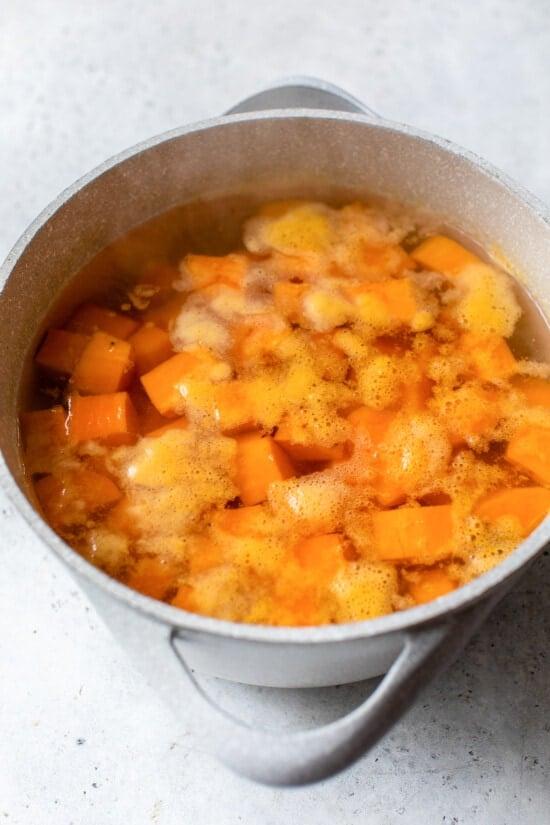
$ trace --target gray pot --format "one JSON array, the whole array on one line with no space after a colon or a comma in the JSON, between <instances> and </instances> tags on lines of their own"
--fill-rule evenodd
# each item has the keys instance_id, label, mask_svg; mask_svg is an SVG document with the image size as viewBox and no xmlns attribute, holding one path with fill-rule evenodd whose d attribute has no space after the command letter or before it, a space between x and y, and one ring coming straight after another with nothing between
<instances>
[{"instance_id":1,"label":"gray pot","mask_svg":"<svg viewBox=\"0 0 550 825\"><path fill-rule=\"evenodd\" d=\"M457 655L471 635L528 564L542 551L550 536L548 519L499 566L461 589L432 603L365 622L313 628L278 628L235 624L188 613L138 594L94 568L57 537L35 510L21 464L17 418L33 351L62 289L83 264L114 239L152 217L181 203L231 196L233 221L255 200L306 193L322 197L335 187L357 197L373 192L429 209L483 245L496 246L517 271L529 273L529 291L544 310L549 300L547 269L550 258L550 232L547 209L480 159L440 139L380 119L342 91L317 81L297 80L263 92L237 106L228 116L171 131L114 157L61 194L25 232L5 261L0 275L5 282L0 305L0 477L7 494L39 537L70 569L124 647L128 649L147 677L179 713L192 714L205 734L205 746L236 771L263 783L302 784L332 775L365 753L411 704L420 688ZM374 692L345 718L314 730L282 734L253 729L225 713L204 694L191 670L249 684L283 687L327 686L386 674Z\"/></svg>"}]
</instances>

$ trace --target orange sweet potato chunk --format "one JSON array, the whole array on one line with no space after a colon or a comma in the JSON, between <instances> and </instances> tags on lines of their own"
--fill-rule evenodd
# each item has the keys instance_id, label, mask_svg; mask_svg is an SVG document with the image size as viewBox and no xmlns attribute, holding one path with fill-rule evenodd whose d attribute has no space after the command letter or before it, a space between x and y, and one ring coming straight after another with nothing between
<instances>
[{"instance_id":1,"label":"orange sweet potato chunk","mask_svg":"<svg viewBox=\"0 0 550 825\"><path fill-rule=\"evenodd\" d=\"M395 510L380 511L373 514L373 548L378 560L403 561L425 564L432 564L449 556L452 551L453 528L452 505L436 505L423 507L405 507Z\"/></svg>"},{"instance_id":2,"label":"orange sweet potato chunk","mask_svg":"<svg viewBox=\"0 0 550 825\"><path fill-rule=\"evenodd\" d=\"M456 589L457 584L446 571L440 568L421 570L417 572L414 581L411 581L408 586L408 591L417 604L424 604L449 593Z\"/></svg>"},{"instance_id":3,"label":"orange sweet potato chunk","mask_svg":"<svg viewBox=\"0 0 550 825\"><path fill-rule=\"evenodd\" d=\"M215 515L214 522L218 528L233 535L240 536L256 536L262 533L262 526L265 520L265 512L263 507L259 504L255 505L221 510Z\"/></svg>"},{"instance_id":4,"label":"orange sweet potato chunk","mask_svg":"<svg viewBox=\"0 0 550 825\"><path fill-rule=\"evenodd\" d=\"M191 553L189 559L189 573L192 575L199 574L220 566L224 563L224 555L221 547L206 539L196 544Z\"/></svg>"},{"instance_id":5,"label":"orange sweet potato chunk","mask_svg":"<svg viewBox=\"0 0 550 825\"><path fill-rule=\"evenodd\" d=\"M527 536L546 516L550 510L550 491L543 487L521 487L515 488L498 490L490 493L477 504L475 511L480 518L486 521L495 522L504 517L512 517L520 523L522 536Z\"/></svg>"},{"instance_id":6,"label":"orange sweet potato chunk","mask_svg":"<svg viewBox=\"0 0 550 825\"><path fill-rule=\"evenodd\" d=\"M59 477L52 475L45 476L37 481L34 486L37 497L46 517L51 524L58 527L67 526L84 520L98 510L111 506L120 500L122 496L121 492L111 479L104 475L85 468L81 468L65 473Z\"/></svg>"},{"instance_id":7,"label":"orange sweet potato chunk","mask_svg":"<svg viewBox=\"0 0 550 825\"><path fill-rule=\"evenodd\" d=\"M359 298L363 295L368 294L378 297L390 317L401 323L406 324L411 322L414 316L419 309L413 284L409 278L401 278L380 282L366 283L348 288L347 293L353 298Z\"/></svg>"},{"instance_id":8,"label":"orange sweet potato chunk","mask_svg":"<svg viewBox=\"0 0 550 825\"><path fill-rule=\"evenodd\" d=\"M63 376L71 375L79 359L89 340L88 336L66 330L50 329L47 334L45 339L36 355L35 360L38 365L50 371Z\"/></svg>"},{"instance_id":9,"label":"orange sweet potato chunk","mask_svg":"<svg viewBox=\"0 0 550 825\"><path fill-rule=\"evenodd\" d=\"M98 394L113 393L125 389L129 386L132 377L134 365L132 354L132 348L129 342L114 337L102 331L98 331L91 336L74 368L71 380L72 388L86 394Z\"/></svg>"},{"instance_id":10,"label":"orange sweet potato chunk","mask_svg":"<svg viewBox=\"0 0 550 825\"><path fill-rule=\"evenodd\" d=\"M89 302L79 307L70 319L67 325L69 330L87 335L91 335L100 330L119 339L126 339L138 328L139 322L127 316Z\"/></svg>"},{"instance_id":11,"label":"orange sweet potato chunk","mask_svg":"<svg viewBox=\"0 0 550 825\"><path fill-rule=\"evenodd\" d=\"M505 454L507 460L542 484L550 484L550 429L539 426L526 426L516 433L509 442Z\"/></svg>"},{"instance_id":12,"label":"orange sweet potato chunk","mask_svg":"<svg viewBox=\"0 0 550 825\"><path fill-rule=\"evenodd\" d=\"M128 339L128 343L133 347L133 355L136 367L137 374L141 376L153 369L161 363L171 357L173 350L169 336L167 332L151 323L146 323Z\"/></svg>"},{"instance_id":13,"label":"orange sweet potato chunk","mask_svg":"<svg viewBox=\"0 0 550 825\"><path fill-rule=\"evenodd\" d=\"M452 239L442 235L436 235L426 239L411 252L411 257L425 268L448 275L456 275L464 268L470 264L481 262L480 258Z\"/></svg>"},{"instance_id":14,"label":"orange sweet potato chunk","mask_svg":"<svg viewBox=\"0 0 550 825\"><path fill-rule=\"evenodd\" d=\"M73 395L70 400L68 421L69 441L74 444L89 440L99 440L109 445L114 446L133 442L139 431L137 415L127 392L114 393L94 396L83 396Z\"/></svg>"},{"instance_id":15,"label":"orange sweet potato chunk","mask_svg":"<svg viewBox=\"0 0 550 825\"><path fill-rule=\"evenodd\" d=\"M300 423L287 417L280 424L274 438L275 440L293 460L300 462L316 462L341 461L345 456L345 445L342 443L327 447L319 444L312 443L311 438Z\"/></svg>"},{"instance_id":16,"label":"orange sweet potato chunk","mask_svg":"<svg viewBox=\"0 0 550 825\"><path fill-rule=\"evenodd\" d=\"M222 433L237 433L251 429L256 422L256 414L253 393L250 387L246 382L237 379L219 383L214 390L214 420Z\"/></svg>"},{"instance_id":17,"label":"orange sweet potato chunk","mask_svg":"<svg viewBox=\"0 0 550 825\"><path fill-rule=\"evenodd\" d=\"M138 560L134 568L126 580L127 585L147 596L158 599L162 599L173 585L175 576L175 572L172 566L163 560L158 558L153 558L145 557Z\"/></svg>"},{"instance_id":18,"label":"orange sweet potato chunk","mask_svg":"<svg viewBox=\"0 0 550 825\"><path fill-rule=\"evenodd\" d=\"M291 323L298 324L304 323L305 319L303 307L303 301L305 296L310 288L310 285L303 283L295 283L288 281L278 281L273 288L273 300L277 311Z\"/></svg>"},{"instance_id":19,"label":"orange sweet potato chunk","mask_svg":"<svg viewBox=\"0 0 550 825\"><path fill-rule=\"evenodd\" d=\"M510 378L517 370L517 363L505 339L496 335L481 336L475 333L464 333L461 340L461 347L468 355L475 373L483 380L491 381Z\"/></svg>"},{"instance_id":20,"label":"orange sweet potato chunk","mask_svg":"<svg viewBox=\"0 0 550 825\"><path fill-rule=\"evenodd\" d=\"M268 488L272 482L284 480L296 475L292 462L272 437L253 432L237 436L236 475L235 481L243 504L248 505L258 504L266 500Z\"/></svg>"},{"instance_id":21,"label":"orange sweet potato chunk","mask_svg":"<svg viewBox=\"0 0 550 825\"><path fill-rule=\"evenodd\" d=\"M520 391L529 405L550 408L550 381L536 377L524 376L517 376L513 381L514 387Z\"/></svg>"},{"instance_id":22,"label":"orange sweet potato chunk","mask_svg":"<svg viewBox=\"0 0 550 825\"><path fill-rule=\"evenodd\" d=\"M183 416L172 420L171 420L159 427L148 432L146 436L155 438L161 436L165 433L174 429L180 429L184 430L188 428L188 422L187 417Z\"/></svg>"},{"instance_id":23,"label":"orange sweet potato chunk","mask_svg":"<svg viewBox=\"0 0 550 825\"><path fill-rule=\"evenodd\" d=\"M245 254L233 253L222 257L194 254L187 254L183 260L183 268L184 275L189 280L191 289L201 289L217 283L223 283L232 287L241 288L248 266L249 260Z\"/></svg>"},{"instance_id":24,"label":"orange sweet potato chunk","mask_svg":"<svg viewBox=\"0 0 550 825\"><path fill-rule=\"evenodd\" d=\"M151 401L160 413L167 416L175 416L182 408L184 401L184 395L185 381L200 364L201 360L199 356L190 352L181 352L173 356L145 374L141 376L141 382Z\"/></svg>"},{"instance_id":25,"label":"orange sweet potato chunk","mask_svg":"<svg viewBox=\"0 0 550 825\"><path fill-rule=\"evenodd\" d=\"M325 584L330 581L343 566L345 562L343 537L338 533L317 535L303 539L294 546L292 551L299 564L304 570L313 575L319 584Z\"/></svg>"}]
</instances>

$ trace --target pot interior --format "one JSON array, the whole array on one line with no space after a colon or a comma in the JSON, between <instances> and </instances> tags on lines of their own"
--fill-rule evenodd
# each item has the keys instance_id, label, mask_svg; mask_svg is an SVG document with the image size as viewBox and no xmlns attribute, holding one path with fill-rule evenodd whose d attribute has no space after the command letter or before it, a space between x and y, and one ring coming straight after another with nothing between
<instances>
[{"instance_id":1,"label":"pot interior","mask_svg":"<svg viewBox=\"0 0 550 825\"><path fill-rule=\"evenodd\" d=\"M550 341L544 316L550 301L547 274L550 257L550 231L545 220L524 202L520 193L468 158L438 142L401 130L342 115L277 115L272 113L244 119L225 119L204 128L185 130L161 142L155 141L118 162L110 162L86 183L75 185L72 194L60 196L45 221L40 218L4 264L8 276L0 304L0 447L12 475L28 495L19 450L17 415L21 405L27 406L32 382L32 356L46 327L65 317L76 304L99 295L136 275L145 260L161 257L176 260L187 251L224 253L238 242L242 222L259 203L281 197L310 197L334 203L369 197L389 198L437 217L437 223L489 251L517 277L526 314L515 333L520 354L550 358Z\"/></svg>"}]
</instances>

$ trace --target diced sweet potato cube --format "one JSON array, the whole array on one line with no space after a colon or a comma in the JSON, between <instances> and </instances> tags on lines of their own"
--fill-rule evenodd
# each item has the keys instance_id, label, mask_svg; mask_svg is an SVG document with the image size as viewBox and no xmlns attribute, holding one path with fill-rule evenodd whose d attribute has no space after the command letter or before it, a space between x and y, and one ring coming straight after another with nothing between
<instances>
[{"instance_id":1,"label":"diced sweet potato cube","mask_svg":"<svg viewBox=\"0 0 550 825\"><path fill-rule=\"evenodd\" d=\"M406 561L427 564L431 564L447 557L452 553L453 528L452 505L439 505L423 507L404 507L400 509L376 512L373 516L373 550L379 560Z\"/></svg>"},{"instance_id":2,"label":"diced sweet potato cube","mask_svg":"<svg viewBox=\"0 0 550 825\"><path fill-rule=\"evenodd\" d=\"M408 591L417 604L424 604L451 592L457 587L456 581L444 570L440 568L435 568L415 572L415 579L410 581L408 587Z\"/></svg>"},{"instance_id":3,"label":"diced sweet potato cube","mask_svg":"<svg viewBox=\"0 0 550 825\"><path fill-rule=\"evenodd\" d=\"M35 358L37 364L46 369L63 376L71 375L81 355L89 340L88 336L64 330L50 329Z\"/></svg>"},{"instance_id":4,"label":"diced sweet potato cube","mask_svg":"<svg viewBox=\"0 0 550 825\"><path fill-rule=\"evenodd\" d=\"M411 252L411 257L425 268L448 275L454 275L470 264L481 262L480 258L452 239L441 235L436 235L426 239Z\"/></svg>"},{"instance_id":5,"label":"diced sweet potato cube","mask_svg":"<svg viewBox=\"0 0 550 825\"><path fill-rule=\"evenodd\" d=\"M512 518L518 521L521 527L522 536L527 536L546 516L550 510L550 491L543 487L521 487L498 490L487 495L477 504L475 511L478 516L485 521L496 522L502 518Z\"/></svg>"},{"instance_id":6,"label":"diced sweet potato cube","mask_svg":"<svg viewBox=\"0 0 550 825\"><path fill-rule=\"evenodd\" d=\"M273 288L273 300L277 311L291 323L298 324L306 323L303 301L311 286L304 283L295 283L288 281L278 281Z\"/></svg>"},{"instance_id":7,"label":"diced sweet potato cube","mask_svg":"<svg viewBox=\"0 0 550 825\"><path fill-rule=\"evenodd\" d=\"M514 387L520 391L529 405L550 408L550 381L541 378L526 376L518 376L512 380Z\"/></svg>"},{"instance_id":8,"label":"diced sweet potato cube","mask_svg":"<svg viewBox=\"0 0 550 825\"><path fill-rule=\"evenodd\" d=\"M437 398L436 405L440 418L444 423L450 436L451 441L454 446L464 443L469 443L471 439L489 434L499 420L500 414L498 397L494 391L490 391L474 383L464 385Z\"/></svg>"},{"instance_id":9,"label":"diced sweet potato cube","mask_svg":"<svg viewBox=\"0 0 550 825\"><path fill-rule=\"evenodd\" d=\"M172 566L162 559L145 557L138 560L134 568L128 577L126 584L130 587L138 591L147 596L158 599L162 599L173 585L175 578L175 572Z\"/></svg>"},{"instance_id":10,"label":"diced sweet potato cube","mask_svg":"<svg viewBox=\"0 0 550 825\"><path fill-rule=\"evenodd\" d=\"M331 580L345 563L344 548L344 541L342 535L335 533L318 535L303 539L293 547L293 554L302 568L308 573L313 575L318 584L325 584Z\"/></svg>"},{"instance_id":11,"label":"diced sweet potato cube","mask_svg":"<svg viewBox=\"0 0 550 825\"><path fill-rule=\"evenodd\" d=\"M110 508L103 522L106 528L116 534L122 534L133 539L141 534L133 509L129 504L129 500L123 497Z\"/></svg>"},{"instance_id":12,"label":"diced sweet potato cube","mask_svg":"<svg viewBox=\"0 0 550 825\"><path fill-rule=\"evenodd\" d=\"M91 335L100 330L119 339L126 339L138 328L139 322L127 316L97 305L89 303L78 308L67 324L69 330L87 335Z\"/></svg>"},{"instance_id":13,"label":"diced sweet potato cube","mask_svg":"<svg viewBox=\"0 0 550 825\"><path fill-rule=\"evenodd\" d=\"M171 420L159 427L146 433L148 437L156 438L161 436L169 430L178 429L188 429L188 422L187 417L183 416L172 420Z\"/></svg>"},{"instance_id":14,"label":"diced sweet potato cube","mask_svg":"<svg viewBox=\"0 0 550 825\"><path fill-rule=\"evenodd\" d=\"M100 331L93 334L89 340L74 368L71 380L72 387L80 392L88 394L98 394L113 393L127 388L131 380L134 366L132 355L132 348L129 342L114 337L106 333Z\"/></svg>"},{"instance_id":15,"label":"diced sweet potato cube","mask_svg":"<svg viewBox=\"0 0 550 825\"><path fill-rule=\"evenodd\" d=\"M213 256L193 254L186 255L180 267L183 282L187 284L190 290L202 289L213 284L223 283L232 287L241 288L249 265L249 260L246 255L236 253L223 256Z\"/></svg>"},{"instance_id":16,"label":"diced sweet potato cube","mask_svg":"<svg viewBox=\"0 0 550 825\"><path fill-rule=\"evenodd\" d=\"M170 357L173 353L172 345L168 334L165 330L158 327L151 323L146 323L135 333L128 339L128 343L132 345L134 359L138 375L142 375L148 372Z\"/></svg>"},{"instance_id":17,"label":"diced sweet potato cube","mask_svg":"<svg viewBox=\"0 0 550 825\"><path fill-rule=\"evenodd\" d=\"M348 288L347 292L356 303L360 311L365 298L376 297L380 302L381 306L390 320L408 324L412 321L419 308L416 298L414 286L409 278L400 278L380 282L366 283Z\"/></svg>"},{"instance_id":18,"label":"diced sweet potato cube","mask_svg":"<svg viewBox=\"0 0 550 825\"><path fill-rule=\"evenodd\" d=\"M193 612L197 612L197 605L195 600L193 587L187 584L183 584L178 587L177 591L171 602L172 605L181 609Z\"/></svg>"},{"instance_id":19,"label":"diced sweet potato cube","mask_svg":"<svg viewBox=\"0 0 550 825\"><path fill-rule=\"evenodd\" d=\"M149 372L141 376L141 382L150 399L160 413L167 416L175 416L185 407L185 394L186 381L201 364L201 358L195 353L184 351L173 356L159 365Z\"/></svg>"},{"instance_id":20,"label":"diced sweet potato cube","mask_svg":"<svg viewBox=\"0 0 550 825\"><path fill-rule=\"evenodd\" d=\"M333 344L330 336L324 333L311 334L311 343L316 364L322 377L328 380L340 382L345 380L349 367L349 361L345 353Z\"/></svg>"},{"instance_id":21,"label":"diced sweet potato cube","mask_svg":"<svg viewBox=\"0 0 550 825\"><path fill-rule=\"evenodd\" d=\"M216 387L214 393L214 419L222 433L236 433L251 429L254 425L256 420L255 406L252 389L243 381L237 379L225 382L221 382Z\"/></svg>"},{"instance_id":22,"label":"diced sweet potato cube","mask_svg":"<svg viewBox=\"0 0 550 825\"><path fill-rule=\"evenodd\" d=\"M81 522L97 511L111 506L121 499L122 493L109 477L83 467L66 473L59 477L52 475L45 476L35 483L35 491L41 506L48 521L55 527L64 527Z\"/></svg>"},{"instance_id":23,"label":"diced sweet potato cube","mask_svg":"<svg viewBox=\"0 0 550 825\"><path fill-rule=\"evenodd\" d=\"M542 484L550 484L550 428L538 426L527 426L514 435L508 444L505 455L507 460Z\"/></svg>"},{"instance_id":24,"label":"diced sweet potato cube","mask_svg":"<svg viewBox=\"0 0 550 825\"><path fill-rule=\"evenodd\" d=\"M298 422L286 417L279 426L274 438L277 442L293 460L300 462L314 462L341 461L345 455L345 447L343 443L327 447L322 445L313 443L305 428Z\"/></svg>"},{"instance_id":25,"label":"diced sweet potato cube","mask_svg":"<svg viewBox=\"0 0 550 825\"><path fill-rule=\"evenodd\" d=\"M129 391L130 398L137 414L139 425L139 431L141 435L146 435L155 430L165 425L169 419L159 413L155 406L153 405L141 384L134 384Z\"/></svg>"},{"instance_id":26,"label":"diced sweet potato cube","mask_svg":"<svg viewBox=\"0 0 550 825\"><path fill-rule=\"evenodd\" d=\"M215 514L214 523L219 529L237 536L253 536L260 535L265 532L266 514L264 507L258 503L257 505L234 508L230 508L221 510Z\"/></svg>"},{"instance_id":27,"label":"diced sweet potato cube","mask_svg":"<svg viewBox=\"0 0 550 825\"><path fill-rule=\"evenodd\" d=\"M475 373L483 380L491 381L510 378L517 370L517 363L505 339L495 335L482 336L474 333L465 333L461 339L461 347L468 355Z\"/></svg>"},{"instance_id":28,"label":"diced sweet potato cube","mask_svg":"<svg viewBox=\"0 0 550 825\"><path fill-rule=\"evenodd\" d=\"M58 451L68 443L68 436L65 410L60 406L56 406L50 409L26 412L22 414L20 419L24 445L27 468L30 473L50 472L53 461Z\"/></svg>"},{"instance_id":29,"label":"diced sweet potato cube","mask_svg":"<svg viewBox=\"0 0 550 825\"><path fill-rule=\"evenodd\" d=\"M78 443L89 440L99 440L112 446L134 442L139 430L137 415L127 392L119 392L110 394L91 396L71 395L68 420L69 440L73 443Z\"/></svg>"},{"instance_id":30,"label":"diced sweet potato cube","mask_svg":"<svg viewBox=\"0 0 550 825\"><path fill-rule=\"evenodd\" d=\"M367 436L373 445L379 445L384 438L389 427L395 418L395 412L384 410L376 410L366 406L362 406L355 410L347 416L348 420L353 427L356 436Z\"/></svg>"},{"instance_id":31,"label":"diced sweet potato cube","mask_svg":"<svg viewBox=\"0 0 550 825\"><path fill-rule=\"evenodd\" d=\"M242 502L247 506L262 503L267 497L267 492L271 482L284 480L296 474L291 461L279 445L269 436L262 436L258 433L247 433L237 437L236 482Z\"/></svg>"},{"instance_id":32,"label":"diced sweet potato cube","mask_svg":"<svg viewBox=\"0 0 550 825\"><path fill-rule=\"evenodd\" d=\"M407 254L400 246L390 245L371 244L363 243L360 250L360 256L358 263L360 274L364 277L378 277L382 274L390 276L400 274L406 269L414 269L414 263Z\"/></svg>"},{"instance_id":33,"label":"diced sweet potato cube","mask_svg":"<svg viewBox=\"0 0 550 825\"><path fill-rule=\"evenodd\" d=\"M204 540L197 542L192 551L189 558L189 574L194 575L199 574L219 566L224 563L224 555L221 547L205 538Z\"/></svg>"}]
</instances>

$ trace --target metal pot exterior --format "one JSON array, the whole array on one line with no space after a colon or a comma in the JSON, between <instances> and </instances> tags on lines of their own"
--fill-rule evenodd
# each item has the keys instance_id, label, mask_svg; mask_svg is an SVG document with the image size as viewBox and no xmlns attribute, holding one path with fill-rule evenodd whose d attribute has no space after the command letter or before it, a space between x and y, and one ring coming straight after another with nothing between
<instances>
[{"instance_id":1,"label":"metal pot exterior","mask_svg":"<svg viewBox=\"0 0 550 825\"><path fill-rule=\"evenodd\" d=\"M550 303L547 263L550 259L550 230L547 213L534 199L479 160L441 140L378 119L372 114L350 114L356 102L348 98L345 112L299 109L233 115L168 133L114 158L67 190L31 226L8 257L1 272L7 280L0 300L0 479L13 501L40 537L67 563L108 624L158 690L181 707L182 657L191 669L239 682L282 687L324 686L359 680L385 672L403 649L403 672L417 668L409 683L408 697L447 660L442 650L456 653L486 613L548 541L550 526L543 524L498 568L437 602L372 621L339 626L293 629L236 625L185 613L126 589L81 559L50 530L33 508L19 453L17 415L34 347L46 326L56 317L58 296L77 271L106 245L148 219L182 203L200 202L206 216L212 203L227 202L225 222L231 232L255 204L272 198L305 195L322 199L339 192L347 198L376 194L427 209L505 259L519 277L528 272L528 289L544 311ZM312 768L296 763L287 768L288 755L262 767L256 753L245 758L233 753L221 757L252 777L277 783L312 781L342 768L380 736L380 722L373 723L374 705L348 724L356 725L354 745L343 744L343 731L334 731L322 742L301 742ZM402 709L399 688L391 672L387 680L385 705L375 706L379 720L385 708L389 724ZM279 744L255 743L275 754ZM326 758L328 743L335 756L332 762Z\"/></svg>"}]
</instances>

